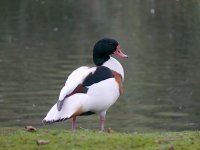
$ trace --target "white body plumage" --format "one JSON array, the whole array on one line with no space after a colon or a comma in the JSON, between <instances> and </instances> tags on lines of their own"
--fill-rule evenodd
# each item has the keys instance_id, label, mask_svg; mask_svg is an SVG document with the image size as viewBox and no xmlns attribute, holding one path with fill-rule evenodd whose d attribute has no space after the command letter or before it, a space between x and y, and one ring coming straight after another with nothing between
<instances>
[{"instance_id":1,"label":"white body plumage","mask_svg":"<svg viewBox=\"0 0 200 150\"><path fill-rule=\"evenodd\" d=\"M85 93L78 93L66 98L64 101L61 111L58 111L56 103L54 106L53 106L46 116L43 121L46 122L54 122L70 118L74 115L72 114L90 111L96 113L100 113L105 114L108 109L118 98L120 94L119 91L119 86L115 78L110 78L94 84L88 87L88 91L85 95ZM82 83L85 78L89 73L93 73L96 69L96 67L94 67L90 68L85 66L77 69L70 74L65 84L60 93L59 100L63 100L65 96L73 91L76 86ZM107 67L114 71L118 73L124 78L124 71L121 65L115 58L111 57L109 57L111 58L102 65L106 67Z\"/></svg>"}]
</instances>

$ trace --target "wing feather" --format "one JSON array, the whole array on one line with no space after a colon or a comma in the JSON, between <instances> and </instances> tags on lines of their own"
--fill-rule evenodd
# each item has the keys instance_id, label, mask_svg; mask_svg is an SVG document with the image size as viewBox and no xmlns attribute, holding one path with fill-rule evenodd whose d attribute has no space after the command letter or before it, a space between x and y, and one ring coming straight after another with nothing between
<instances>
[{"instance_id":1,"label":"wing feather","mask_svg":"<svg viewBox=\"0 0 200 150\"><path fill-rule=\"evenodd\" d=\"M90 73L94 73L94 72L96 69L96 67L89 68L89 67L84 66L82 67L81 67L73 71L69 76L65 83L64 87L61 89L59 97L59 101L60 101L64 100L66 96L71 94L75 89L78 85L82 84L85 79Z\"/></svg>"}]
</instances>

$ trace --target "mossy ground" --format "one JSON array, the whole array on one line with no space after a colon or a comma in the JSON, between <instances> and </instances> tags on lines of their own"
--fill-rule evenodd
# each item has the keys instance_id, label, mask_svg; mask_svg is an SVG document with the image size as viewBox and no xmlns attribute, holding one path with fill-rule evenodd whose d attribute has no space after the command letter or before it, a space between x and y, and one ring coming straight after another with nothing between
<instances>
[{"instance_id":1,"label":"mossy ground","mask_svg":"<svg viewBox=\"0 0 200 150\"><path fill-rule=\"evenodd\" d=\"M16 128L0 128L0 150L61 150L68 150L66 149L75 150L135 150L200 150L200 131L171 132L155 133L139 133L135 134L119 133L116 132L112 133L101 133L97 131L85 130L68 131L63 129L39 129L35 132L28 132L24 129ZM38 145L36 140L48 140L50 144L42 145Z\"/></svg>"}]
</instances>

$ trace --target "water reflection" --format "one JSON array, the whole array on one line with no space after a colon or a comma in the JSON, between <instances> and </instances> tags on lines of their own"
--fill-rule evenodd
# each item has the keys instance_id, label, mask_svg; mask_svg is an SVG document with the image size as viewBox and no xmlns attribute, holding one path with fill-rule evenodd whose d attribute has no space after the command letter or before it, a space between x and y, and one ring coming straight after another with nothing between
<instances>
[{"instance_id":1,"label":"water reflection","mask_svg":"<svg viewBox=\"0 0 200 150\"><path fill-rule=\"evenodd\" d=\"M200 33L199 29L200 23L200 2L196 0L189 1L185 0L151 1L124 1L114 0L108 1L104 0L84 1L80 0L76 1L68 0L53 1L39 0L21 0L15 1L8 0L0 2L0 114L1 126L11 126L32 124L33 125L41 125L41 120L49 109L55 102L58 96L59 91L67 75L74 69L83 64L92 64L91 54L91 50L95 41L101 37L109 36L118 39L130 58L122 63L124 65L126 78L124 88L125 93L113 107L108 111L107 126L120 131L139 131L162 130L182 130L199 129L200 125L199 114L200 57L199 44ZM84 127L98 129L98 116L80 118L79 123ZM70 122L65 122L54 126L69 127Z\"/></svg>"}]
</instances>

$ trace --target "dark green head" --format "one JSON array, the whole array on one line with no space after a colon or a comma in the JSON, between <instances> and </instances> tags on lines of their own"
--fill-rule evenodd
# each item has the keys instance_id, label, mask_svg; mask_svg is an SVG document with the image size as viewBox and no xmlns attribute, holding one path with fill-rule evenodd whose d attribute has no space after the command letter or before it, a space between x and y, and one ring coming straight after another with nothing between
<instances>
[{"instance_id":1,"label":"dark green head","mask_svg":"<svg viewBox=\"0 0 200 150\"><path fill-rule=\"evenodd\" d=\"M109 59L110 57L109 55L113 54L116 51L117 47L119 44L116 40L109 38L104 38L100 40L95 44L95 45L93 49L93 60L95 64L95 65L99 66L101 65Z\"/></svg>"}]
</instances>

